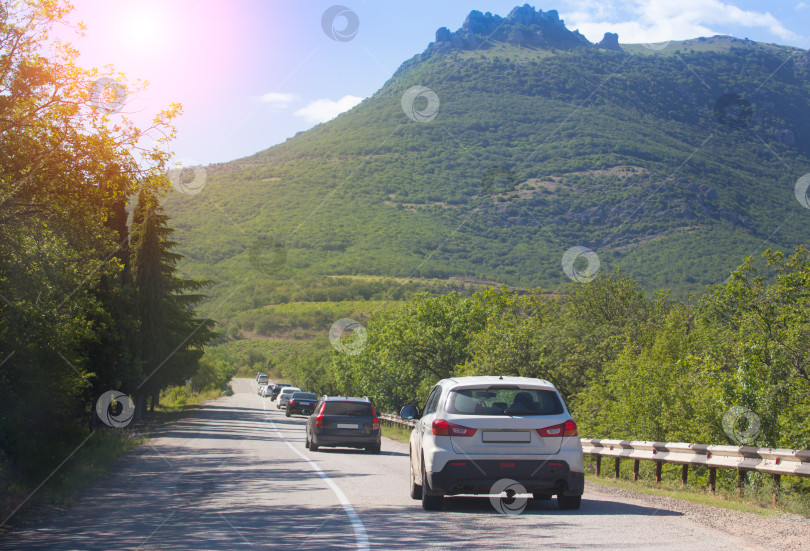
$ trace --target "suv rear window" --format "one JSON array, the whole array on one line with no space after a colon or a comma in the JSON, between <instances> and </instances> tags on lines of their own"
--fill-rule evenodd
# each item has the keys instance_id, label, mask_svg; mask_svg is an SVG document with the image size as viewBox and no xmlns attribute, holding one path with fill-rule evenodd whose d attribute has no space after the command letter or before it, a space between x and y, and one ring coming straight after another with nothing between
<instances>
[{"instance_id":1,"label":"suv rear window","mask_svg":"<svg viewBox=\"0 0 810 551\"><path fill-rule=\"evenodd\" d=\"M446 408L449 413L467 415L557 415L563 413L563 406L556 392L542 389L524 389L512 387L499 387L495 386L484 388L469 388L450 391Z\"/></svg>"},{"instance_id":2,"label":"suv rear window","mask_svg":"<svg viewBox=\"0 0 810 551\"><path fill-rule=\"evenodd\" d=\"M360 402L332 401L328 402L325 402L323 413L327 415L334 415L355 416L359 417L366 416L371 416L371 407L369 403Z\"/></svg>"}]
</instances>

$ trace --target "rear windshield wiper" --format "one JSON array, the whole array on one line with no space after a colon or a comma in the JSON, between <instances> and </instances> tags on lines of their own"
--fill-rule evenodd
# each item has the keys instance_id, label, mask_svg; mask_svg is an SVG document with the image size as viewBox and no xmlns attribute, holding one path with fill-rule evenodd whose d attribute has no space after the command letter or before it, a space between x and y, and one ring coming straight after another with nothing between
<instances>
[{"instance_id":1,"label":"rear windshield wiper","mask_svg":"<svg viewBox=\"0 0 810 551\"><path fill-rule=\"evenodd\" d=\"M538 412L534 410L527 409L513 408L506 408L508 409L504 410L504 414L510 415L517 414L538 414Z\"/></svg>"}]
</instances>

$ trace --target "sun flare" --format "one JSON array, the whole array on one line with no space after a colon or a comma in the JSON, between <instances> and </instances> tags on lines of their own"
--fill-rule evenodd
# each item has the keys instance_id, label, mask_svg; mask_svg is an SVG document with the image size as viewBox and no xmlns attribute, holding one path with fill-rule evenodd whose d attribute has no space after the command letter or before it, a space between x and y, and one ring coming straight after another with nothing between
<instances>
[{"instance_id":1,"label":"sun flare","mask_svg":"<svg viewBox=\"0 0 810 551\"><path fill-rule=\"evenodd\" d=\"M152 41L158 37L158 24L155 18L145 14L133 14L128 23L129 38L135 43L143 45Z\"/></svg>"}]
</instances>

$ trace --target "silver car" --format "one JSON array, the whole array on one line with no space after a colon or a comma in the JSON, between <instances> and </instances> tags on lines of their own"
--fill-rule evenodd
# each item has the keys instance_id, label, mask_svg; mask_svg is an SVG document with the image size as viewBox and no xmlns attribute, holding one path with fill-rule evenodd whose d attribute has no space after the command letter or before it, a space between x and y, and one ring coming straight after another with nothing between
<instances>
[{"instance_id":1,"label":"silver car","mask_svg":"<svg viewBox=\"0 0 810 551\"><path fill-rule=\"evenodd\" d=\"M477 376L445 379L435 385L422 410L415 406L405 406L400 413L402 418L419 420L410 437L410 476L411 498L422 500L423 509L440 510L444 495L500 493L499 485L505 480L513 482L536 499L547 499L556 494L560 509L579 509L584 488L584 457L576 425L559 392L550 382L539 379L516 377Z\"/></svg>"},{"instance_id":2,"label":"silver car","mask_svg":"<svg viewBox=\"0 0 810 551\"><path fill-rule=\"evenodd\" d=\"M296 387L283 387L278 396L277 409L285 409L289 400L293 393L302 391L301 389Z\"/></svg>"}]
</instances>

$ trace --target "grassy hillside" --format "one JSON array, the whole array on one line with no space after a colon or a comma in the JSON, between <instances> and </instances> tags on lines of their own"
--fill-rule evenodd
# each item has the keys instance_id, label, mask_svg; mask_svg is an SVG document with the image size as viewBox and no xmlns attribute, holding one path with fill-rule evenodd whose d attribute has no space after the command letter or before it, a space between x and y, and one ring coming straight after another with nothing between
<instances>
[{"instance_id":1,"label":"grassy hillside","mask_svg":"<svg viewBox=\"0 0 810 551\"><path fill-rule=\"evenodd\" d=\"M502 41L474 51L433 46L405 63L379 91L345 114L251 157L209 167L206 188L193 197L176 193L168 200L188 275L214 280L208 312L220 318L272 304L297 301L402 299L421 286L395 279L465 277L554 290L568 279L560 265L564 252L574 245L588 246L598 254L603 271L618 266L649 289L672 288L678 296L721 281L742 259L768 246L784 249L806 241L806 211L794 197L796 179L810 171L810 76L801 50L722 37L671 43L663 50L623 44L621 52L596 48L529 48ZM421 123L407 117L401 104L404 92L414 85L429 87L441 102L435 119ZM418 98L415 109L425 109L427 101Z\"/></svg>"}]
</instances>

